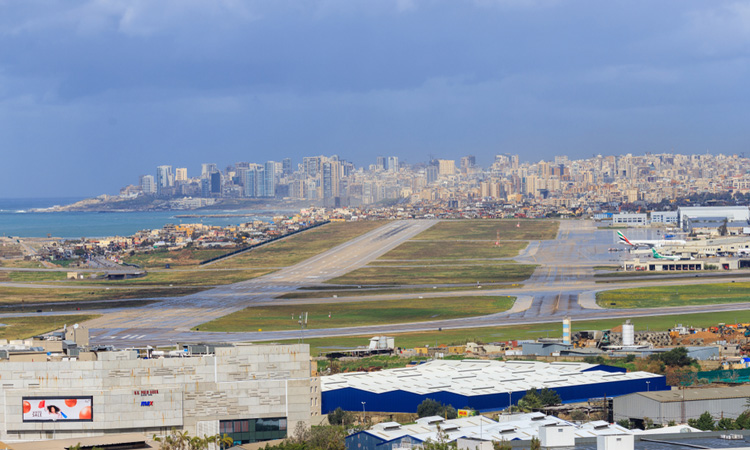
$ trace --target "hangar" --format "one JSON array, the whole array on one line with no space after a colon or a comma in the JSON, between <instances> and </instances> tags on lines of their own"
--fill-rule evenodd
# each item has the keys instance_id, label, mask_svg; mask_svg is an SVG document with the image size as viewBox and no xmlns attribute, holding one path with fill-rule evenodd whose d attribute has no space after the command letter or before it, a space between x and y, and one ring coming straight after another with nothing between
<instances>
[{"instance_id":1,"label":"hangar","mask_svg":"<svg viewBox=\"0 0 750 450\"><path fill-rule=\"evenodd\" d=\"M332 375L321 378L322 412L327 413L339 407L345 410L356 411L362 410L384 412L416 412L418 406L423 400L430 398L458 408L470 407L479 411L491 411L503 409L518 402L528 390L548 388L555 390L564 402L569 403L604 397L613 397L648 390L653 391L668 390L664 376L643 372L626 373L624 369L603 365L574 362L503 361L485 360L436 360L414 366L373 372L357 372Z\"/></svg>"}]
</instances>

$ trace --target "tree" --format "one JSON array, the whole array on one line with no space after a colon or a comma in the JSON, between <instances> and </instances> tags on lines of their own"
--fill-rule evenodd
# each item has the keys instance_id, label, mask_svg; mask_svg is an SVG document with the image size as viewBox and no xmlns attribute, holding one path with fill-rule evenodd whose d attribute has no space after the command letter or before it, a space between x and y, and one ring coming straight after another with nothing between
<instances>
[{"instance_id":1,"label":"tree","mask_svg":"<svg viewBox=\"0 0 750 450\"><path fill-rule=\"evenodd\" d=\"M456 442L449 442L449 436L437 425L437 433L436 440L428 439L424 442L422 446L424 450L455 450L457 446Z\"/></svg>"},{"instance_id":2,"label":"tree","mask_svg":"<svg viewBox=\"0 0 750 450\"><path fill-rule=\"evenodd\" d=\"M688 350L684 347L677 347L666 352L664 352L653 354L649 356L649 359L659 360L668 366L673 366L682 367L691 365L695 360L692 358L688 357Z\"/></svg>"},{"instance_id":3,"label":"tree","mask_svg":"<svg viewBox=\"0 0 750 450\"><path fill-rule=\"evenodd\" d=\"M339 407L334 410L328 413L328 420L331 425L341 425L348 426L354 423L354 417L351 412L345 411Z\"/></svg>"},{"instance_id":4,"label":"tree","mask_svg":"<svg viewBox=\"0 0 750 450\"><path fill-rule=\"evenodd\" d=\"M457 417L457 411L450 405L445 405L442 403L433 399L426 399L418 406L417 411L418 417L440 416L449 419L453 419Z\"/></svg>"},{"instance_id":5,"label":"tree","mask_svg":"<svg viewBox=\"0 0 750 450\"><path fill-rule=\"evenodd\" d=\"M545 388L541 391L534 389L527 391L523 398L518 403L519 408L525 411L537 410L547 406L559 404L561 401L560 396L553 390Z\"/></svg>"},{"instance_id":6,"label":"tree","mask_svg":"<svg viewBox=\"0 0 750 450\"><path fill-rule=\"evenodd\" d=\"M617 424L618 425L624 428L628 429L632 429L632 424L630 420L628 419L621 419L616 422Z\"/></svg>"},{"instance_id":7,"label":"tree","mask_svg":"<svg viewBox=\"0 0 750 450\"><path fill-rule=\"evenodd\" d=\"M727 225L727 219L725 219L723 223L718 227L718 231L720 235L721 236L725 236L728 234Z\"/></svg>"},{"instance_id":8,"label":"tree","mask_svg":"<svg viewBox=\"0 0 750 450\"><path fill-rule=\"evenodd\" d=\"M541 444L539 439L535 436L531 438L530 450L541 450Z\"/></svg>"},{"instance_id":9,"label":"tree","mask_svg":"<svg viewBox=\"0 0 750 450\"><path fill-rule=\"evenodd\" d=\"M750 410L745 411L739 415L735 422L736 426L740 429L750 429Z\"/></svg>"},{"instance_id":10,"label":"tree","mask_svg":"<svg viewBox=\"0 0 750 450\"><path fill-rule=\"evenodd\" d=\"M739 429L736 423L733 419L726 417L719 420L716 426L717 430L734 430Z\"/></svg>"},{"instance_id":11,"label":"tree","mask_svg":"<svg viewBox=\"0 0 750 450\"><path fill-rule=\"evenodd\" d=\"M493 440L492 442L493 446L493 450L512 450L512 446L504 439L500 441L497 441Z\"/></svg>"},{"instance_id":12,"label":"tree","mask_svg":"<svg viewBox=\"0 0 750 450\"><path fill-rule=\"evenodd\" d=\"M711 431L715 430L715 422L713 418L710 413L706 411L697 419L688 419L688 425L695 428L706 431Z\"/></svg>"}]
</instances>

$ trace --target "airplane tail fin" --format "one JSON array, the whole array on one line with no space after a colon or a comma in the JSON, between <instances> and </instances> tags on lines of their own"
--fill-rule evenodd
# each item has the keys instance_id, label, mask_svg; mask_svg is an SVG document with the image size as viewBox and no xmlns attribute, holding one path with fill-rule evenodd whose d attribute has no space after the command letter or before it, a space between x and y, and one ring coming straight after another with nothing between
<instances>
[{"instance_id":1,"label":"airplane tail fin","mask_svg":"<svg viewBox=\"0 0 750 450\"><path fill-rule=\"evenodd\" d=\"M662 255L661 255L657 252L655 248L651 248L653 255L656 258L662 258Z\"/></svg>"},{"instance_id":2,"label":"airplane tail fin","mask_svg":"<svg viewBox=\"0 0 750 450\"><path fill-rule=\"evenodd\" d=\"M624 243L628 245L633 246L633 245L622 232L618 231L617 230L617 234L621 243Z\"/></svg>"}]
</instances>

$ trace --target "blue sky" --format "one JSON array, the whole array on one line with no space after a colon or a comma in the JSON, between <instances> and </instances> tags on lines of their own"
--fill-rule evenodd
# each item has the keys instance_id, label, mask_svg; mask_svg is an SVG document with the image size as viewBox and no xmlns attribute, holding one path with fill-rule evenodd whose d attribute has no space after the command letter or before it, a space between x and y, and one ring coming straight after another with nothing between
<instances>
[{"instance_id":1,"label":"blue sky","mask_svg":"<svg viewBox=\"0 0 750 450\"><path fill-rule=\"evenodd\" d=\"M91 195L113 192L163 163L186 168L195 176L202 162L215 162L221 167L237 161L260 162L290 156L298 163L303 155L338 154L360 165L372 163L377 155L396 155L409 162L426 161L429 155L456 159L471 153L484 165L497 153L519 153L526 161L566 154L574 158L631 152L750 153L748 127L750 83L750 3L710 1L409 0L308 0L304 1L166 0L22 1L0 0L0 146L4 168L0 183L0 197Z\"/></svg>"}]
</instances>

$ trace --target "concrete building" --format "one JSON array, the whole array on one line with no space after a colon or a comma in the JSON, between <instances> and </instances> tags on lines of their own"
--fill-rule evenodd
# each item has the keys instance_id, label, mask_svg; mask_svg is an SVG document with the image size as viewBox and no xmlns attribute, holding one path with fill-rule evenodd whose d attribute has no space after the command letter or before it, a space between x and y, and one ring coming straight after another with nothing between
<instances>
[{"instance_id":1,"label":"concrete building","mask_svg":"<svg viewBox=\"0 0 750 450\"><path fill-rule=\"evenodd\" d=\"M677 224L679 220L677 211L651 211L651 223Z\"/></svg>"},{"instance_id":2,"label":"concrete building","mask_svg":"<svg viewBox=\"0 0 750 450\"><path fill-rule=\"evenodd\" d=\"M697 419L702 414L707 411L715 418L723 417L736 418L747 409L746 403L750 393L750 386L688 389L654 392L639 392L615 398L613 402L614 420L628 419L641 420L645 417L652 419L655 423L666 424L672 421L679 423L685 423L690 419Z\"/></svg>"},{"instance_id":3,"label":"concrete building","mask_svg":"<svg viewBox=\"0 0 750 450\"><path fill-rule=\"evenodd\" d=\"M532 388L540 389L545 388L554 389L564 402L584 401L606 395L611 397L643 390L659 390L668 389L664 376L643 372L625 373L624 369L603 365L583 363L548 363L532 361L454 360L434 360L417 366L369 373L363 372L340 374L322 377L322 412L327 413L339 407L352 411L361 410L364 401L369 411L392 412L416 412L418 405L427 397L458 408L470 407L480 411L496 411L516 403Z\"/></svg>"},{"instance_id":4,"label":"concrete building","mask_svg":"<svg viewBox=\"0 0 750 450\"><path fill-rule=\"evenodd\" d=\"M673 261L667 260L657 260L657 259L642 261L639 259L629 260L623 261L622 266L625 271L663 271L667 272L678 271L701 271L705 270L705 262L698 260Z\"/></svg>"},{"instance_id":5,"label":"concrete building","mask_svg":"<svg viewBox=\"0 0 750 450\"><path fill-rule=\"evenodd\" d=\"M625 225L630 226L643 226L648 225L648 215L644 213L617 213L612 215L612 225L615 226Z\"/></svg>"},{"instance_id":6,"label":"concrete building","mask_svg":"<svg viewBox=\"0 0 750 450\"><path fill-rule=\"evenodd\" d=\"M74 360L0 363L0 377L3 381L3 395L0 400L0 441L14 441L71 438L136 432L163 435L174 429L187 431L192 435L229 434L238 444L282 438L300 422L309 425L312 410L319 409L317 380L311 377L308 345L262 345L238 344L224 347L206 347L200 356L175 356L186 352L176 352L172 358L140 358L136 351L98 352L90 361Z\"/></svg>"}]
</instances>

